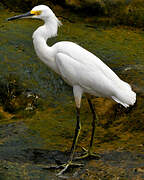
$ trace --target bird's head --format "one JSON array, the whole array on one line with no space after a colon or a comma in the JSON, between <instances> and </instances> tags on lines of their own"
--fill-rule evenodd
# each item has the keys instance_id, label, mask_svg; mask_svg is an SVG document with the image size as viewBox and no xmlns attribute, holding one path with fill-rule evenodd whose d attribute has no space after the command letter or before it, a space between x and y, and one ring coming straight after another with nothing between
<instances>
[{"instance_id":1,"label":"bird's head","mask_svg":"<svg viewBox=\"0 0 144 180\"><path fill-rule=\"evenodd\" d=\"M26 18L32 18L41 19L45 21L47 19L55 17L55 14L53 12L48 6L44 5L39 5L37 6L36 6L30 11L24 14L19 15L12 17L8 18L8 21L17 19Z\"/></svg>"}]
</instances>

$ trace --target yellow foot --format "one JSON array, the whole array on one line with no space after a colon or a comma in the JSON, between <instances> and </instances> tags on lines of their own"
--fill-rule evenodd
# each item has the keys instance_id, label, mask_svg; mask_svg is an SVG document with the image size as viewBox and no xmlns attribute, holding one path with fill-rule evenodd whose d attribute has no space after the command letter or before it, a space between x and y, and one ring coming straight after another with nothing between
<instances>
[{"instance_id":1,"label":"yellow foot","mask_svg":"<svg viewBox=\"0 0 144 180\"><path fill-rule=\"evenodd\" d=\"M83 159L86 158L96 159L100 159L100 155L99 155L95 153L91 152L91 150L86 150L83 146L82 149L84 152L82 156L74 158L77 160Z\"/></svg>"},{"instance_id":2,"label":"yellow foot","mask_svg":"<svg viewBox=\"0 0 144 180\"><path fill-rule=\"evenodd\" d=\"M62 175L65 171L66 172L67 169L71 166L72 167L76 167L83 166L83 164L76 163L70 162L68 162L68 163L60 165L58 168L64 168L56 175L58 176Z\"/></svg>"},{"instance_id":3,"label":"yellow foot","mask_svg":"<svg viewBox=\"0 0 144 180\"><path fill-rule=\"evenodd\" d=\"M61 176L63 173L67 171L69 167L79 167L84 165L85 164L74 163L70 161L69 162L64 164L58 165L52 165L48 167L43 168L46 169L61 169L62 167L62 169L57 175L57 176Z\"/></svg>"}]
</instances>

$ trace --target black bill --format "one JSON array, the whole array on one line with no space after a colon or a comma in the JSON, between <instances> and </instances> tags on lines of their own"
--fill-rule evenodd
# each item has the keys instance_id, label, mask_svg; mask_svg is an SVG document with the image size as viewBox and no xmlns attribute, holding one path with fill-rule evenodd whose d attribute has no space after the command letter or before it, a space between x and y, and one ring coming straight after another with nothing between
<instances>
[{"instance_id":1,"label":"black bill","mask_svg":"<svg viewBox=\"0 0 144 180\"><path fill-rule=\"evenodd\" d=\"M13 20L27 17L35 15L30 13L31 12L27 12L27 13L15 16L11 17L6 20L10 21Z\"/></svg>"}]
</instances>

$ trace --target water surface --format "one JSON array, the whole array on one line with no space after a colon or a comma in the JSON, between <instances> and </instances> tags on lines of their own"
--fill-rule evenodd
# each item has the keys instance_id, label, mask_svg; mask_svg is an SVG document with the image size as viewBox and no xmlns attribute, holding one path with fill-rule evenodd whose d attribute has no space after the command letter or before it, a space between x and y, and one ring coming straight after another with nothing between
<instances>
[{"instance_id":1,"label":"water surface","mask_svg":"<svg viewBox=\"0 0 144 180\"><path fill-rule=\"evenodd\" d=\"M56 179L54 171L45 171L40 167L56 163L54 157L64 161L69 157L66 152L70 150L75 126L75 104L73 99L72 90L62 79L39 60L34 51L31 37L33 32L38 26L42 24L40 21L30 20L20 20L9 22L6 21L7 18L16 14L3 9L0 13L0 82L6 84L6 87L13 92L15 87L21 87L20 95L16 97L8 95L11 107L15 107L23 106L16 111L5 111L2 106L0 110L0 126L1 130L0 137L0 163L1 177L8 180L7 173L14 179L24 178L27 179ZM99 160L84 161L85 165L83 169L71 170L67 175L74 178L95 179L98 177L109 179L116 177L128 179L131 177L140 177L144 176L143 151L144 137L143 133L144 127L143 118L144 120L144 104L143 100L144 86L144 60L144 53L143 49L144 39L144 34L143 30L119 26L120 27L101 27L86 20L68 15L70 19L74 18L75 22L68 21L62 19L63 26L61 26L57 37L48 40L48 44L51 45L62 40L67 40L75 42L92 52L100 58L120 76L124 80L130 83L137 93L137 105L132 109L126 110L111 100L100 98L92 98L99 118L99 122L96 129L94 145L94 151L99 152L102 158ZM81 146L88 147L91 133L91 121L92 117L87 102L83 97L81 113L82 129L78 144L77 152L81 151ZM34 98L28 98L29 95ZM10 88L12 83L13 89Z\"/></svg>"}]
</instances>

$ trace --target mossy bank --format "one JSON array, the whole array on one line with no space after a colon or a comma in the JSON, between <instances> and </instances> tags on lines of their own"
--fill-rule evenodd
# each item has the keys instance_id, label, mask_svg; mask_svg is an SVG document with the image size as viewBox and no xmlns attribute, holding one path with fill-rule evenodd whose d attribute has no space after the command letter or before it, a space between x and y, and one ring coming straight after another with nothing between
<instances>
[{"instance_id":1,"label":"mossy bank","mask_svg":"<svg viewBox=\"0 0 144 180\"><path fill-rule=\"evenodd\" d=\"M1 8L0 15L0 104L0 178L5 180L30 179L35 180L48 179L58 179L55 175L57 171L47 169L47 167L57 163L62 163L66 161L68 157L74 133L75 123L75 105L71 87L65 84L63 80L40 61L34 52L31 35L34 30L41 25L42 22L23 19L18 21L8 22L5 19L18 13L9 11ZM92 52L105 62L111 68L124 80L130 83L137 95L137 102L134 107L127 109L120 106L111 100L100 98L93 98L94 105L99 118L97 123L93 150L100 155L100 159L88 160L80 161L84 164L84 168L73 168L68 171L63 178L68 179L100 179L105 180L118 179L122 180L137 179L142 179L144 176L143 165L144 159L144 137L143 133L144 129L144 103L143 99L144 95L144 60L144 53L143 49L144 39L144 33L142 29L133 28L125 26L100 26L96 23L91 23L88 17L82 18L73 13L66 12L61 15L68 18L60 18L63 24L59 30L58 37L48 40L48 44L51 45L58 41L67 40L75 42ZM81 113L82 129L79 140L76 155L81 154L81 147L88 147L90 138L92 117L84 96L82 103Z\"/></svg>"},{"instance_id":2,"label":"mossy bank","mask_svg":"<svg viewBox=\"0 0 144 180\"><path fill-rule=\"evenodd\" d=\"M94 21L100 24L102 24L109 25L107 24L115 25L119 25L121 24L130 26L139 27L143 28L144 24L144 5L143 0L83 0L85 1L77 0L62 0L60 1L56 0L52 1L40 0L22 0L24 1L18 0L12 0L6 1L8 0L2 0L3 5L11 10L16 11L27 11L31 9L32 7L40 4L44 4L48 5L52 8L58 10L57 14L62 15L64 10L70 11L70 10L75 13L80 15L84 15L86 17L95 17ZM62 7L62 9L60 8L56 8L58 7Z\"/></svg>"}]
</instances>

